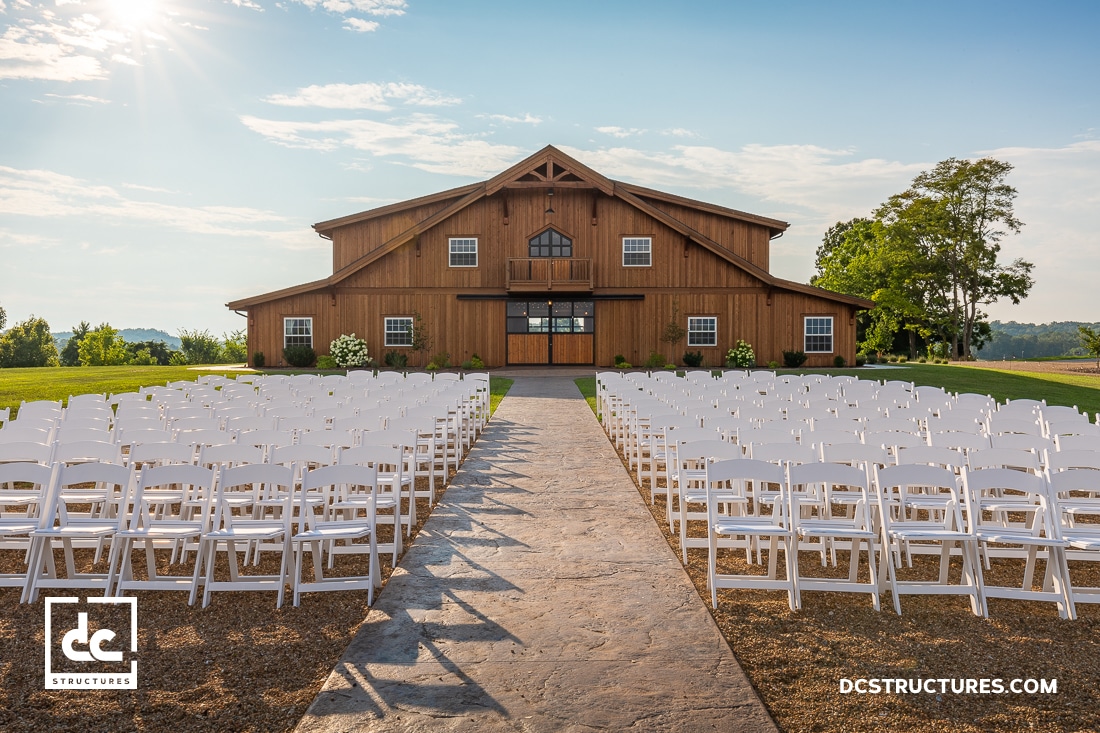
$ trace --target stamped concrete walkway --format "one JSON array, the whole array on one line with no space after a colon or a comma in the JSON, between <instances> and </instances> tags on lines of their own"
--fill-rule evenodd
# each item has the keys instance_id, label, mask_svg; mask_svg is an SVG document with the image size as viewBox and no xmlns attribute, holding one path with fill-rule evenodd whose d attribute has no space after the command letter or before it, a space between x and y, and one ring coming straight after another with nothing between
<instances>
[{"instance_id":1,"label":"stamped concrete walkway","mask_svg":"<svg viewBox=\"0 0 1100 733\"><path fill-rule=\"evenodd\" d=\"M366 621L298 727L298 732L379 731L772 731L776 729L678 561L654 523L639 494L570 377L519 377L375 604Z\"/></svg>"}]
</instances>

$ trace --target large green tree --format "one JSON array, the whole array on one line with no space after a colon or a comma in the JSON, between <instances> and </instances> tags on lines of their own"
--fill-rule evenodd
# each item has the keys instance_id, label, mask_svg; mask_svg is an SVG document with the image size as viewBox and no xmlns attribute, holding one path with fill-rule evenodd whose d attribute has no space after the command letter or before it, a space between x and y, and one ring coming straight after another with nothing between
<instances>
[{"instance_id":1,"label":"large green tree","mask_svg":"<svg viewBox=\"0 0 1100 733\"><path fill-rule=\"evenodd\" d=\"M73 334L66 343L60 354L60 364L63 366L80 366L79 346L84 337L91 331L91 327L90 323L86 321L82 321L79 325L73 328Z\"/></svg>"},{"instance_id":2,"label":"large green tree","mask_svg":"<svg viewBox=\"0 0 1100 733\"><path fill-rule=\"evenodd\" d=\"M108 324L104 323L92 331L88 332L80 342L78 349L81 366L113 366L126 364L130 361L131 355L123 338L119 336L119 332Z\"/></svg>"},{"instance_id":3,"label":"large green tree","mask_svg":"<svg viewBox=\"0 0 1100 733\"><path fill-rule=\"evenodd\" d=\"M930 324L939 321L938 328L950 343L952 355L973 358L973 349L983 330L979 326L986 316L981 308L1002 298L1018 303L1028 294L1033 283L1031 263L1019 258L1007 264L1000 262L1001 241L1010 234L1018 233L1023 225L1015 216L1013 207L1017 190L1005 182L1012 168L1011 164L990 158L970 161L951 158L918 175L908 190L892 197L876 213L876 218L887 227L895 241L903 243L924 262L917 267L929 301L937 307L928 313Z\"/></svg>"},{"instance_id":4,"label":"large green tree","mask_svg":"<svg viewBox=\"0 0 1100 733\"><path fill-rule=\"evenodd\" d=\"M33 367L58 366L58 353L48 324L45 319L32 316L27 320L15 325L0 337L0 367Z\"/></svg>"},{"instance_id":5,"label":"large green tree","mask_svg":"<svg viewBox=\"0 0 1100 733\"><path fill-rule=\"evenodd\" d=\"M831 227L817 252L817 274L812 282L822 287L875 300L876 306L865 318L863 348L877 350L889 348L898 329L908 331L911 356L916 354L918 337L950 343L951 354L969 359L989 333L982 307L1006 296L1017 304L1031 289L1033 264L1020 259L1004 265L999 259L1001 241L1009 234L1018 232L1023 224L1012 213L1016 190L1004 182L1012 165L987 158L972 162L952 158L917 176L909 189L892 197L874 212L874 219L858 218Z\"/></svg>"}]
</instances>

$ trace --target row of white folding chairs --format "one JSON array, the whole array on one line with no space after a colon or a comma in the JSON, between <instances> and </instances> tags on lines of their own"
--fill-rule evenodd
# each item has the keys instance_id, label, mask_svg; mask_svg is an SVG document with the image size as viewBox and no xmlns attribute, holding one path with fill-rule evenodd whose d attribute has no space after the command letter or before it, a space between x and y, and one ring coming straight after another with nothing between
<instances>
[{"instance_id":1,"label":"row of white folding chairs","mask_svg":"<svg viewBox=\"0 0 1100 733\"><path fill-rule=\"evenodd\" d=\"M738 458L705 464L702 490L689 497L706 504L708 579L715 607L719 588L786 589L792 610L800 607L802 590L819 590L867 593L878 610L880 591L890 588L899 615L901 594L959 594L968 596L973 613L986 617L990 597L1054 602L1062 618L1076 618L1075 603L1100 601L1100 587L1074 584L1066 558L1100 561L1100 533L1094 524L1077 521L1083 517L1100 518L1100 503L1092 496L1080 499L1075 492L1100 492L1100 470L1076 468L1049 474L1034 474L1003 468L961 469L961 477L949 468L914 464L874 468L871 473L848 465L823 463L781 464ZM800 552L819 553L823 566L839 549L849 551L849 577L802 577L797 566ZM767 549L767 574L721 572L717 564L720 549L744 550L749 561ZM899 580L903 559L919 552L939 559L929 578ZM1021 577L1020 585L991 585L982 577L991 557L1011 566ZM961 581L950 584L948 569L953 556L962 559ZM1035 584L1036 561L1044 560L1044 578ZM860 578L861 553L866 553L868 579ZM785 577L777 575L778 553L784 553Z\"/></svg>"},{"instance_id":2,"label":"row of white folding chairs","mask_svg":"<svg viewBox=\"0 0 1100 733\"><path fill-rule=\"evenodd\" d=\"M21 553L27 559L26 572L2 576L0 583L23 588L22 601L34 602L44 588L101 588L108 597L139 589L189 591L189 603L193 603L202 586L204 607L212 592L224 590L276 590L279 607L289 584L296 606L302 592L367 588L369 604L379 583L378 551L392 548L395 559L400 543L400 503L391 484L388 491L376 465L346 464L307 469L297 487L290 467L254 463L220 470L187 464L152 467L142 471L103 462L69 465L8 464L0 466L0 482L20 482L24 502L41 508L37 516L30 512L20 519L8 513L0 520L1 548ZM332 569L335 554L349 552L368 554L367 570L352 577L323 577L324 559ZM105 545L109 547L107 572L87 572L80 569L73 549L95 548L97 563ZM241 561L258 565L260 552L279 552L281 570L276 574L259 575L242 573ZM187 554L196 554L190 574L162 574L155 550L171 552L170 567L186 561ZM389 547L378 543L379 510L388 512L396 531ZM144 544L147 577L135 578L131 558L137 544ZM229 566L229 580L214 575L217 552L224 552ZM73 505L101 506L99 513L71 511ZM312 573L302 574L307 553L311 555ZM59 573L56 552L61 551L66 572ZM262 511L240 511L245 506L262 507ZM16 498L4 497L9 506Z\"/></svg>"},{"instance_id":3,"label":"row of white folding chairs","mask_svg":"<svg viewBox=\"0 0 1100 733\"><path fill-rule=\"evenodd\" d=\"M868 471L873 467L920 464L939 466L957 471L962 468L973 470L1004 468L1039 474L1084 468L1100 470L1100 446L1094 446L1095 450L1045 451L1040 454L1030 451L989 447L973 450L940 446L900 446L889 452L885 447L856 443L843 443L812 445L788 443L752 442L736 445L718 439L704 430L670 431L665 450L666 464L664 493L666 505L666 518L670 532L679 536L683 562L687 564L687 549L693 545L687 531L687 522L701 517L691 513L681 495L686 485L700 478L696 466L703 460L746 458L781 464L795 464L821 462L861 466ZM651 500L658 490L651 488Z\"/></svg>"}]
</instances>

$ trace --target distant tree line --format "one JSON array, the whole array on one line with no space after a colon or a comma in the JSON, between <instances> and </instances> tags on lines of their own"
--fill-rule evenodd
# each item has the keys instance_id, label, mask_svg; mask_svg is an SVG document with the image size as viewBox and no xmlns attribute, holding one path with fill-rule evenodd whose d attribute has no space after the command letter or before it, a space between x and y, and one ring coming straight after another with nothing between
<instances>
[{"instance_id":1,"label":"distant tree line","mask_svg":"<svg viewBox=\"0 0 1100 733\"><path fill-rule=\"evenodd\" d=\"M993 321L990 325L991 337L978 353L979 358L991 360L1014 359L1031 359L1045 357L1068 356L1086 356L1090 353L1082 343L1080 327L1100 329L1100 323L1066 322L1053 322L1049 324L1027 324Z\"/></svg>"},{"instance_id":2,"label":"distant tree line","mask_svg":"<svg viewBox=\"0 0 1100 733\"><path fill-rule=\"evenodd\" d=\"M1013 166L990 158L972 161L951 158L916 176L908 190L892 196L869 216L840 222L828 230L818 251L813 285L873 300L877 307L860 315L857 332L862 352L908 351L914 359L926 348L937 356L970 359L989 340L990 332L984 307L1005 297L1015 303L1026 297L1033 283L1032 263L1019 259L1004 264L999 257L1002 239L1019 231L1023 225L1014 215L1013 204L1017 191L1004 182Z\"/></svg>"},{"instance_id":3,"label":"distant tree line","mask_svg":"<svg viewBox=\"0 0 1100 733\"><path fill-rule=\"evenodd\" d=\"M45 319L33 316L0 334L0 368L20 367L75 366L166 365L241 363L248 361L245 330L226 333L219 339L206 330L180 330L181 348L172 350L164 341L126 342L118 331L105 322L93 330L88 322L82 322L73 329L73 334L59 352ZM0 307L0 332L6 324L6 313Z\"/></svg>"}]
</instances>

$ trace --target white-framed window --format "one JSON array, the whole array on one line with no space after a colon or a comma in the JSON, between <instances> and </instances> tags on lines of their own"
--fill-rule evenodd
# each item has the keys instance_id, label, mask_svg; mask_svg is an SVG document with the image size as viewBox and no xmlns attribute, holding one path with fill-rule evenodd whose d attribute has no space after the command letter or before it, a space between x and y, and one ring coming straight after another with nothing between
<instances>
[{"instance_id":1,"label":"white-framed window","mask_svg":"<svg viewBox=\"0 0 1100 733\"><path fill-rule=\"evenodd\" d=\"M834 320L832 316L805 316L804 321L804 353L833 353L833 324Z\"/></svg>"},{"instance_id":2,"label":"white-framed window","mask_svg":"<svg viewBox=\"0 0 1100 733\"><path fill-rule=\"evenodd\" d=\"M717 318L713 316L706 316L704 317L688 317L688 346L717 346Z\"/></svg>"},{"instance_id":3,"label":"white-framed window","mask_svg":"<svg viewBox=\"0 0 1100 733\"><path fill-rule=\"evenodd\" d=\"M384 327L385 335L384 342L385 346L412 346L412 339L413 317L402 316L400 317L386 317L384 321Z\"/></svg>"},{"instance_id":4,"label":"white-framed window","mask_svg":"<svg viewBox=\"0 0 1100 733\"><path fill-rule=\"evenodd\" d=\"M477 238L449 238L449 267L478 267L478 242Z\"/></svg>"},{"instance_id":5,"label":"white-framed window","mask_svg":"<svg viewBox=\"0 0 1100 733\"><path fill-rule=\"evenodd\" d=\"M313 347L313 321L312 317L284 317L284 347L295 346L302 346Z\"/></svg>"},{"instance_id":6,"label":"white-framed window","mask_svg":"<svg viewBox=\"0 0 1100 733\"><path fill-rule=\"evenodd\" d=\"M623 237L623 266L632 267L648 267L652 265L652 237Z\"/></svg>"}]
</instances>

